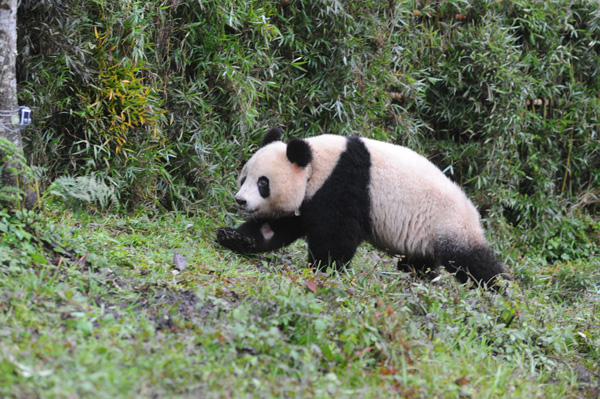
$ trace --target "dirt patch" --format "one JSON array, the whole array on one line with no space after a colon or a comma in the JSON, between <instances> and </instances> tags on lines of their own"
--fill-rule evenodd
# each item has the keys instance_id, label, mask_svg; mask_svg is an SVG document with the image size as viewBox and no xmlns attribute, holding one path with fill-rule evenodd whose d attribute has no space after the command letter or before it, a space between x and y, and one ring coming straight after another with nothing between
<instances>
[{"instance_id":1,"label":"dirt patch","mask_svg":"<svg viewBox=\"0 0 600 399\"><path fill-rule=\"evenodd\" d=\"M165 290L156 293L151 297L142 299L138 304L139 308L145 310L150 319L154 322L157 330L172 331L183 328L196 326L205 323L208 318L218 318L222 311L228 311L234 304L223 300L217 304L211 301L201 301L194 292L188 290L180 291L169 291Z\"/></svg>"},{"instance_id":2,"label":"dirt patch","mask_svg":"<svg viewBox=\"0 0 600 399\"><path fill-rule=\"evenodd\" d=\"M205 323L210 316L218 317L221 311L228 311L234 304L226 299L220 300L218 304L208 301L200 300L194 292L189 290L177 291L168 290L158 284L115 273L111 268L103 267L97 267L87 260L87 255L78 256L48 241L45 248L52 263L57 267L48 278L56 282L65 282L71 285L72 273L68 270L74 267L85 273L86 279L103 288L104 294L93 298L97 305L103 305L105 313L110 313L116 320L120 319L123 309L132 308L137 312L143 312L153 323L157 330L172 331L184 328L193 328ZM69 314L74 310L69 306Z\"/></svg>"},{"instance_id":3,"label":"dirt patch","mask_svg":"<svg viewBox=\"0 0 600 399\"><path fill-rule=\"evenodd\" d=\"M587 385L579 388L579 398L593 398L595 399L600 398L600 375L589 369L581 364L577 363L571 365L576 376L578 381Z\"/></svg>"}]
</instances>

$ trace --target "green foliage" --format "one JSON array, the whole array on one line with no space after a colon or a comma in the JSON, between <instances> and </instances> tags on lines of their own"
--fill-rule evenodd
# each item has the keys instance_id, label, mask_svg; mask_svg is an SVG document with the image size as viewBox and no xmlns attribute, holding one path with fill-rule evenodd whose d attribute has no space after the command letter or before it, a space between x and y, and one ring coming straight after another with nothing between
<instances>
[{"instance_id":1,"label":"green foliage","mask_svg":"<svg viewBox=\"0 0 600 399\"><path fill-rule=\"evenodd\" d=\"M409 146L428 156L466 190L496 225L506 222L509 228L532 232L531 237L543 237L533 244L525 239L519 246L539 248L540 243L564 235L563 227L577 237L590 231L571 216L599 213L600 171L598 122L600 115L600 4L591 0L512 1L470 0L368 2L305 0L275 1L163 1L65 0L63 13L53 1L24 1L20 9L21 101L35 105L39 123L28 133L28 149L33 164L47 166L46 185L58 176L95 174L114 187L121 203L133 209L141 206L191 210L208 201L219 217L229 205L235 173L269 126L282 125L289 136L303 137L326 133L368 136Z\"/></svg>"},{"instance_id":2,"label":"green foliage","mask_svg":"<svg viewBox=\"0 0 600 399\"><path fill-rule=\"evenodd\" d=\"M116 48L106 41L108 34L100 37L95 26L94 31L97 42L92 44L93 50L91 55L97 64L96 85L89 87L89 91L80 93L78 99L85 107L82 111L74 113L89 125L89 130L87 140L98 145L102 144L106 152L117 156L121 154L127 159L130 153L134 152L129 141L135 140L135 132L142 127L148 132L153 134L152 139L157 140L159 132L158 119L162 111L157 106L156 94L152 88L144 83L144 74L148 71L145 67L127 59L123 60L114 60L112 52ZM140 143L132 143L135 150L135 145Z\"/></svg>"},{"instance_id":3,"label":"green foliage","mask_svg":"<svg viewBox=\"0 0 600 399\"><path fill-rule=\"evenodd\" d=\"M117 190L118 195L133 208L155 202L166 194L158 194L162 182L171 178L163 166L164 159L172 156L165 143L162 125L166 123L153 71L148 65L147 51L151 51L152 43L146 42L145 26L152 24L152 15L147 13L157 4L150 2L85 2L69 2L70 13L66 22L64 13L56 13L53 3L36 2L21 9L44 21L42 25L35 27L22 37L53 49L66 48L70 50L55 52L53 65L39 64L41 81L26 81L24 92L42 107L42 135L33 139L44 150L34 156L42 158L41 163L49 166L49 180L64 174L94 174L111 183ZM38 83L43 83L46 90L37 94ZM46 31L55 24L59 24L57 31Z\"/></svg>"},{"instance_id":4,"label":"green foliage","mask_svg":"<svg viewBox=\"0 0 600 399\"><path fill-rule=\"evenodd\" d=\"M23 205L26 194L26 189L30 187L33 180L33 174L31 169L28 165L21 149L16 147L13 143L3 138L0 138L0 204L8 204L19 209L23 208Z\"/></svg>"},{"instance_id":5,"label":"green foliage","mask_svg":"<svg viewBox=\"0 0 600 399\"><path fill-rule=\"evenodd\" d=\"M90 206L97 206L98 209L105 210L117 203L117 201L114 190L101 181L89 176L71 177L65 176L55 180L48 189L48 194L62 201L67 205L75 209L81 209Z\"/></svg>"},{"instance_id":6,"label":"green foliage","mask_svg":"<svg viewBox=\"0 0 600 399\"><path fill-rule=\"evenodd\" d=\"M11 212L5 209L0 209L0 274L10 270L17 272L22 268L48 263L40 239L40 215L32 211L22 210Z\"/></svg>"}]
</instances>

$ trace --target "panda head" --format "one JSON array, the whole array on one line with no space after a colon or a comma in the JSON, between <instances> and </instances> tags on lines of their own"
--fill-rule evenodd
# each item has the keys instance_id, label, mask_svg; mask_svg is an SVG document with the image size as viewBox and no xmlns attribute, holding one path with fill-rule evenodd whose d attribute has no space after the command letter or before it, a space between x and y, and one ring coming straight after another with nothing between
<instances>
[{"instance_id":1,"label":"panda head","mask_svg":"<svg viewBox=\"0 0 600 399\"><path fill-rule=\"evenodd\" d=\"M251 158L243 168L238 181L239 190L234 199L244 214L260 217L276 217L294 213L298 215L300 207L304 199L307 185L311 170L312 153L309 144L303 140L293 139L286 145L281 140L281 129L276 127L269 130L262 141L261 147Z\"/></svg>"}]
</instances>

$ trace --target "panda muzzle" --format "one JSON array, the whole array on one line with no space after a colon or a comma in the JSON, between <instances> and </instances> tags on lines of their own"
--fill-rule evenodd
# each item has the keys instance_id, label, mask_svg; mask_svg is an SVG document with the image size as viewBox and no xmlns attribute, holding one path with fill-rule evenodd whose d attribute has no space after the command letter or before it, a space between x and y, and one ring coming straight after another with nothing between
<instances>
[{"instance_id":1,"label":"panda muzzle","mask_svg":"<svg viewBox=\"0 0 600 399\"><path fill-rule=\"evenodd\" d=\"M235 201L238 208L241 212L247 215L253 214L258 210L256 209L249 209L248 203L247 200L237 197L235 197Z\"/></svg>"}]
</instances>

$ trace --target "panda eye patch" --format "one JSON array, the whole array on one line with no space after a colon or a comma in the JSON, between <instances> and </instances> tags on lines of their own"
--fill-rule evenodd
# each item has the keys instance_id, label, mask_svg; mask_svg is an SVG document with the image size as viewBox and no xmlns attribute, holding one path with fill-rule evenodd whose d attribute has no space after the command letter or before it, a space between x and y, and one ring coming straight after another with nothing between
<instances>
[{"instance_id":1,"label":"panda eye patch","mask_svg":"<svg viewBox=\"0 0 600 399\"><path fill-rule=\"evenodd\" d=\"M264 198L266 198L270 196L270 189L269 180L266 176L262 176L258 179L257 184L260 195Z\"/></svg>"},{"instance_id":2,"label":"panda eye patch","mask_svg":"<svg viewBox=\"0 0 600 399\"><path fill-rule=\"evenodd\" d=\"M243 185L246 180L246 176L245 176L241 178L239 185L242 186L243 186Z\"/></svg>"}]
</instances>

